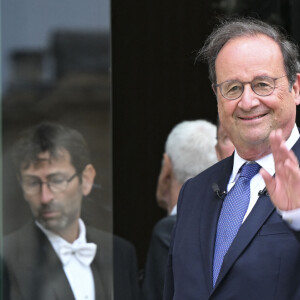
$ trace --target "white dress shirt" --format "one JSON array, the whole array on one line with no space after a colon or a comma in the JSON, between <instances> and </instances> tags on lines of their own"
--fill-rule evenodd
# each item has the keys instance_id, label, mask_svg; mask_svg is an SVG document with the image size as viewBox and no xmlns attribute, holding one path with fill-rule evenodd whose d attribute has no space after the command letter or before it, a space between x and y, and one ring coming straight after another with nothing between
<instances>
[{"instance_id":1,"label":"white dress shirt","mask_svg":"<svg viewBox=\"0 0 300 300\"><path fill-rule=\"evenodd\" d=\"M259 196L259 191L262 191L265 187L265 183L261 175L259 173L253 177L250 182L250 200L248 208L244 217L244 221L245 220L253 208L257 201ZM282 215L282 217L293 229L300 230L300 207L299 209L286 212L287 211L278 211L278 213ZM237 150L234 153L234 159L233 170L229 182L227 186L227 192L231 189L237 180L239 176L238 172L241 166L247 161L242 158L238 155ZM275 173L275 166L273 157L272 153L256 161L260 166L266 170L272 177ZM287 148L290 150L294 145L300 137L298 129L295 123L291 134L286 143Z\"/></svg>"},{"instance_id":2,"label":"white dress shirt","mask_svg":"<svg viewBox=\"0 0 300 300\"><path fill-rule=\"evenodd\" d=\"M171 211L169 215L171 216L176 215L177 215L177 204L176 204Z\"/></svg>"},{"instance_id":3,"label":"white dress shirt","mask_svg":"<svg viewBox=\"0 0 300 300\"><path fill-rule=\"evenodd\" d=\"M95 300L95 291L94 280L91 268L92 267L84 265L78 261L75 255L72 255L70 259L67 264L63 265L63 269L65 273L70 285L76 300ZM43 231L49 240L58 257L62 260L60 256L60 250L62 246L85 244L87 243L86 238L86 229L83 221L79 218L79 237L71 244L69 243L61 237L46 229L38 222L36 222L37 226Z\"/></svg>"}]
</instances>

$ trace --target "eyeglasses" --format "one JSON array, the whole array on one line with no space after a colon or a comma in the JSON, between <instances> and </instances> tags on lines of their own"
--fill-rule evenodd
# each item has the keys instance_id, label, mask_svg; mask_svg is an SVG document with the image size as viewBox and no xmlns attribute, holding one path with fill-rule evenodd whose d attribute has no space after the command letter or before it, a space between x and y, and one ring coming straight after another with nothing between
<instances>
[{"instance_id":1,"label":"eyeglasses","mask_svg":"<svg viewBox=\"0 0 300 300\"><path fill-rule=\"evenodd\" d=\"M62 175L53 175L48 181L44 182L37 178L36 177L28 178L23 179L21 182L22 187L25 193L29 195L35 195L40 193L42 185L45 184L47 185L51 192L55 194L60 193L66 190L68 185L78 174L79 173L76 173L73 175L68 179L63 178Z\"/></svg>"},{"instance_id":2,"label":"eyeglasses","mask_svg":"<svg viewBox=\"0 0 300 300\"><path fill-rule=\"evenodd\" d=\"M275 85L275 81L288 75L283 75L283 76L275 78L264 76L257 77L250 82L242 82L235 80L231 80L225 81L219 84L213 84L214 88L220 87L219 88L221 93L223 97L229 100L235 100L240 97L243 93L245 84L250 84L251 88L255 94L259 95L260 96L267 96L273 93L274 90L276 86Z\"/></svg>"}]
</instances>

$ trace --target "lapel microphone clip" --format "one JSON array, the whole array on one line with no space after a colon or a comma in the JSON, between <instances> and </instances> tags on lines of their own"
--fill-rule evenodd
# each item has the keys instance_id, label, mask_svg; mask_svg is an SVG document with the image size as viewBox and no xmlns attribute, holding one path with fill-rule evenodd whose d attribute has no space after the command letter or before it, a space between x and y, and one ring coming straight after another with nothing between
<instances>
[{"instance_id":1,"label":"lapel microphone clip","mask_svg":"<svg viewBox=\"0 0 300 300\"><path fill-rule=\"evenodd\" d=\"M219 199L224 200L225 196L227 195L227 192L225 191L220 191L220 189L217 183L213 183L212 186L213 191Z\"/></svg>"},{"instance_id":2,"label":"lapel microphone clip","mask_svg":"<svg viewBox=\"0 0 300 300\"><path fill-rule=\"evenodd\" d=\"M266 186L264 189L259 191L258 194L258 196L263 196L261 195L269 196L269 194L266 188Z\"/></svg>"}]
</instances>

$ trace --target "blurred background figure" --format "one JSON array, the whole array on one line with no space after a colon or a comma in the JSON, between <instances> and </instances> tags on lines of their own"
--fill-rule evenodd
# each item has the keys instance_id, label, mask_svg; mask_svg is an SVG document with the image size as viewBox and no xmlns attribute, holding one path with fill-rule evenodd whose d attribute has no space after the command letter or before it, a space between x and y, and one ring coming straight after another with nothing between
<instances>
[{"instance_id":1,"label":"blurred background figure","mask_svg":"<svg viewBox=\"0 0 300 300\"><path fill-rule=\"evenodd\" d=\"M176 219L177 201L180 190L184 182L217 162L217 158L215 150L215 141L217 129L215 125L205 120L195 120L193 121L184 121L176 125L169 134L165 144L165 152L163 155L162 167L158 179L156 197L158 205L162 208L166 210L168 215L164 218L157 222L153 230L146 261L144 277L142 284L142 300L158 300L162 299L164 282L165 270L170 242L171 232Z\"/></svg>"},{"instance_id":2,"label":"blurred background figure","mask_svg":"<svg viewBox=\"0 0 300 300\"><path fill-rule=\"evenodd\" d=\"M229 137L224 128L220 122L219 118L217 118L217 142L215 146L215 148L218 160L221 160L231 155L233 155L232 154L234 150L234 146L231 141Z\"/></svg>"},{"instance_id":3,"label":"blurred background figure","mask_svg":"<svg viewBox=\"0 0 300 300\"><path fill-rule=\"evenodd\" d=\"M86 225L81 216L83 197L88 195L92 190L96 174L85 139L79 132L71 128L54 123L43 122L22 133L21 137L15 144L12 154L16 169L16 173L26 201L30 208L32 215L32 219L22 227L4 238L4 259L6 268L4 274L4 299L9 300L58 300L85 299L98 300L102 299L137 300L139 293L137 277L137 264L134 247L125 240L103 231Z\"/></svg>"}]
</instances>

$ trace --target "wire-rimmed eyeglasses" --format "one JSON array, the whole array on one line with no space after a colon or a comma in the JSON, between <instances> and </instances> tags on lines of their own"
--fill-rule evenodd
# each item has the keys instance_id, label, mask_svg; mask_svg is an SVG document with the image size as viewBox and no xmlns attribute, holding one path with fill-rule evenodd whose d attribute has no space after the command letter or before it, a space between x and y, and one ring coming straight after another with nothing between
<instances>
[{"instance_id":1,"label":"wire-rimmed eyeglasses","mask_svg":"<svg viewBox=\"0 0 300 300\"><path fill-rule=\"evenodd\" d=\"M67 189L68 185L78 174L79 173L76 173L67 179L63 178L62 175L54 175L50 177L48 181L44 182L42 181L37 177L32 177L26 178L21 180L21 184L23 189L26 194L31 195L35 195L40 193L43 184L46 184L51 192L55 194L63 192Z\"/></svg>"},{"instance_id":2,"label":"wire-rimmed eyeglasses","mask_svg":"<svg viewBox=\"0 0 300 300\"><path fill-rule=\"evenodd\" d=\"M245 84L250 84L251 88L256 95L261 96L268 96L272 94L276 86L275 85L275 81L288 75L283 75L283 76L275 78L270 77L266 76L260 76L255 78L250 82L241 82L237 80L229 80L218 84L214 84L213 87L215 91L218 86L223 97L229 100L235 100L239 98L243 93Z\"/></svg>"}]
</instances>

